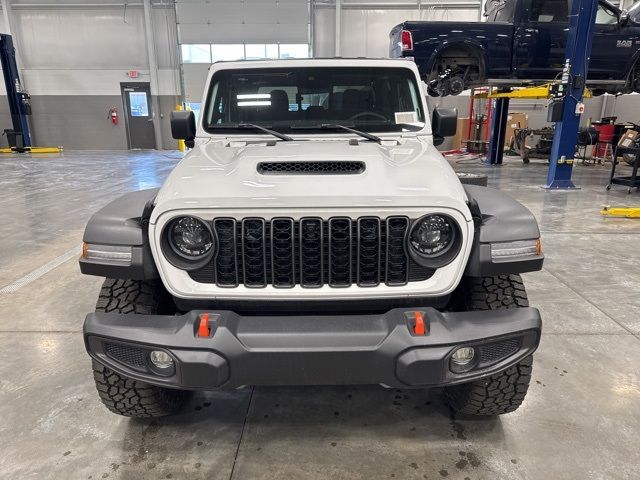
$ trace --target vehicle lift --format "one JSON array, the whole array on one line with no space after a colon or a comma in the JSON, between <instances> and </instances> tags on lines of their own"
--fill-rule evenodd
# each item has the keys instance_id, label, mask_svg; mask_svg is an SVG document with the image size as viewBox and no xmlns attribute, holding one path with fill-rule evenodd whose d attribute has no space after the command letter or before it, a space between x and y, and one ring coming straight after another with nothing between
<instances>
[{"instance_id":1,"label":"vehicle lift","mask_svg":"<svg viewBox=\"0 0 640 480\"><path fill-rule=\"evenodd\" d=\"M560 84L552 87L547 86L526 88L507 93L499 93L489 96L495 99L494 113L491 120L491 134L487 162L493 165L502 164L510 98L548 98L550 89L554 99L549 106L549 120L556 123L555 127L546 183L543 188L552 189L576 189L571 177L581 113L584 109L583 99L585 90L586 77L591 50L598 0L578 0L571 3L571 11L569 17L569 28L565 56L566 60Z\"/></svg>"},{"instance_id":2,"label":"vehicle lift","mask_svg":"<svg viewBox=\"0 0 640 480\"><path fill-rule=\"evenodd\" d=\"M0 62L2 69L12 122L13 130L5 130L5 134L12 136L15 140L15 146L13 147L0 149L0 153L11 153L15 152L20 153L56 153L61 151L61 148L49 147L32 147L31 138L29 128L28 117L31 113L30 95L23 87L20 79L17 65L14 45L11 35L4 34L0 34Z\"/></svg>"},{"instance_id":3,"label":"vehicle lift","mask_svg":"<svg viewBox=\"0 0 640 480\"><path fill-rule=\"evenodd\" d=\"M31 114L30 95L23 90L19 75L12 38L10 35L0 34L0 60L2 68L5 86L9 103L10 112L13 126L13 132L4 132L10 134L15 135L16 141L16 148L20 149L31 146L31 141L27 116Z\"/></svg>"}]
</instances>

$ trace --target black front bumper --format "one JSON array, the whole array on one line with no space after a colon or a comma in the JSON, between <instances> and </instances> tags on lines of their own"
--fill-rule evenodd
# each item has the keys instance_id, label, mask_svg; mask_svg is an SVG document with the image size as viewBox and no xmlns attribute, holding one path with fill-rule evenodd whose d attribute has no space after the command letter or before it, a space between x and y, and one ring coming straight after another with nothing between
<instances>
[{"instance_id":1,"label":"black front bumper","mask_svg":"<svg viewBox=\"0 0 640 480\"><path fill-rule=\"evenodd\" d=\"M200 310L174 316L98 313L88 314L84 324L84 338L88 353L101 363L126 376L156 385L186 389L210 389L236 387L247 385L306 385L377 384L396 387L428 387L448 385L477 379L505 369L535 351L540 339L541 321L538 309L530 308L456 313L419 308L395 309L379 315L285 316L240 316L230 311L209 312L211 336L203 338L197 336ZM467 372L455 374L450 367L450 358L455 348L462 345L475 347L477 365ZM161 349L173 357L174 367L162 372L149 361L149 352ZM413 330L413 314L416 310L422 312L428 329L426 335L416 335Z\"/></svg>"}]
</instances>

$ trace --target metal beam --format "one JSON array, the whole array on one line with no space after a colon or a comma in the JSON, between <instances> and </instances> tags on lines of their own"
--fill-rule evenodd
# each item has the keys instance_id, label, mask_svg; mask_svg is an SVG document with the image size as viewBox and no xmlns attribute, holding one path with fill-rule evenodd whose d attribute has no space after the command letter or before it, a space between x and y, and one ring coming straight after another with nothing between
<instances>
[{"instance_id":1,"label":"metal beam","mask_svg":"<svg viewBox=\"0 0 640 480\"><path fill-rule=\"evenodd\" d=\"M339 57L341 54L341 28L342 6L342 0L335 0L335 48L334 52L336 57Z\"/></svg>"},{"instance_id":2,"label":"metal beam","mask_svg":"<svg viewBox=\"0 0 640 480\"><path fill-rule=\"evenodd\" d=\"M561 119L556 123L550 157L546 189L571 189L576 188L571 179L572 170L581 115L576 108L582 102L592 45L598 0L574 0L571 5L571 10L569 18L569 29L565 53L565 67L563 71L562 81L563 89Z\"/></svg>"},{"instance_id":3,"label":"metal beam","mask_svg":"<svg viewBox=\"0 0 640 480\"><path fill-rule=\"evenodd\" d=\"M487 163L494 165L501 165L503 162L504 147L506 138L509 108L509 98L498 98L494 100L495 104L491 121L491 135L490 139L487 159Z\"/></svg>"},{"instance_id":4,"label":"metal beam","mask_svg":"<svg viewBox=\"0 0 640 480\"><path fill-rule=\"evenodd\" d=\"M11 22L11 15L10 11L11 9L10 0L0 0L0 5L2 9L3 16L5 25L7 30L3 33L10 35L13 35L12 27Z\"/></svg>"},{"instance_id":5,"label":"metal beam","mask_svg":"<svg viewBox=\"0 0 640 480\"><path fill-rule=\"evenodd\" d=\"M480 8L481 4L480 0L457 0L444 3L430 3L432 4L421 3L419 8L417 2L387 3L377 3L373 2L365 3L353 3L341 1L341 6L342 10L403 10L411 9L434 10L469 9ZM329 4L321 3L315 3L314 9L335 9L334 3Z\"/></svg>"},{"instance_id":6,"label":"metal beam","mask_svg":"<svg viewBox=\"0 0 640 480\"><path fill-rule=\"evenodd\" d=\"M150 76L150 90L152 106L152 120L154 128L155 143L156 149L160 150L163 146L162 140L160 120L160 113L158 99L158 70L152 24L151 11L151 0L144 0L144 17L146 44Z\"/></svg>"}]
</instances>

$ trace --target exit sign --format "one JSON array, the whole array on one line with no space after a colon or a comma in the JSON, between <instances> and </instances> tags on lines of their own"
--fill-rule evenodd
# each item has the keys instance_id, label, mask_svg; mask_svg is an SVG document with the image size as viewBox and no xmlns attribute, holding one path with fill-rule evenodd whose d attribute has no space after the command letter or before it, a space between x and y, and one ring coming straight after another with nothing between
<instances>
[{"instance_id":1,"label":"exit sign","mask_svg":"<svg viewBox=\"0 0 640 480\"><path fill-rule=\"evenodd\" d=\"M135 70L130 70L132 71L127 72L127 76L132 79L138 78L140 74L139 71Z\"/></svg>"}]
</instances>

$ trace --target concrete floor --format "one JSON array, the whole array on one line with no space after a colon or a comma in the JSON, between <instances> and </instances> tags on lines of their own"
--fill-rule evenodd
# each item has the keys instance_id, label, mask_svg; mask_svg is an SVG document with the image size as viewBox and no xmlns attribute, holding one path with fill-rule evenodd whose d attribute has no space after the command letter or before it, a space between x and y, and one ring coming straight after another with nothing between
<instances>
[{"instance_id":1,"label":"concrete floor","mask_svg":"<svg viewBox=\"0 0 640 480\"><path fill-rule=\"evenodd\" d=\"M438 396L421 391L403 392L376 387L304 388L261 388L195 395L182 415L146 422L111 415L98 401L81 335L83 316L94 308L101 279L81 276L75 260L85 223L93 211L124 192L159 185L179 158L177 153L68 152L48 158L0 156L0 286L0 308L0 477L4 479L46 478L59 479L325 479L608 479L640 479L640 272L640 220L601 218L601 205L640 205L640 194L627 195L624 187L604 192L608 167L577 166L574 177L581 190L569 192L548 192L537 187L545 181L546 165L540 162L524 166L515 159L496 169L465 161L455 164L459 170L488 172L492 186L503 189L528 206L540 221L547 260L543 271L524 276L532 304L543 311L544 337L534 363L534 379L522 409L497 419L454 419ZM35 270L30 283L15 282Z\"/></svg>"}]
</instances>

